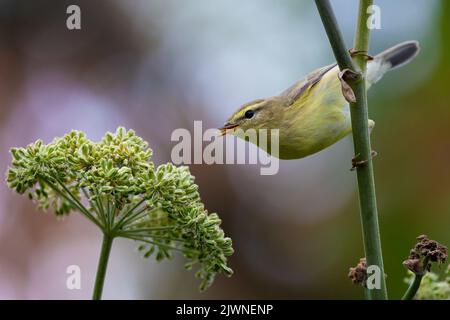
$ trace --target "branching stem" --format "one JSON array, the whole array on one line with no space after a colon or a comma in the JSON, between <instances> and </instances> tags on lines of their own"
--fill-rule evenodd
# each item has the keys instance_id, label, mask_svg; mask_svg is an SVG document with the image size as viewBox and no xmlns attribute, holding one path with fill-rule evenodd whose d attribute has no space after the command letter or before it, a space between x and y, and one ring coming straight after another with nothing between
<instances>
[{"instance_id":1,"label":"branching stem","mask_svg":"<svg viewBox=\"0 0 450 320\"><path fill-rule=\"evenodd\" d=\"M369 299L387 299L387 294L385 281L379 229L373 168L371 156L371 146L368 125L368 116L367 95L364 81L367 57L363 54L357 55L353 63L349 53L346 47L329 0L315 0L316 4L332 48L341 71L347 69L360 74L347 82L353 90L356 102L350 103L351 120L355 155L358 155L358 161L364 164L357 167L357 174L361 219L365 252L368 266L375 265L379 267L381 277L380 281L381 285L380 289L372 289L369 293ZM360 0L356 34L355 33L354 51L366 53L368 49L370 31L366 24L369 18L367 10L374 0Z\"/></svg>"}]
</instances>

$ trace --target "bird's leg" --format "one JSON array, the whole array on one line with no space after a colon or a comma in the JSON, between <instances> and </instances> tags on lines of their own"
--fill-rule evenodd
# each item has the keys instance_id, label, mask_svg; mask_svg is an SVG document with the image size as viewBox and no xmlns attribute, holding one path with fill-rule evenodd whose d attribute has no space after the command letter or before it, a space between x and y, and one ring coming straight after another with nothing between
<instances>
[{"instance_id":1,"label":"bird's leg","mask_svg":"<svg viewBox=\"0 0 450 320\"><path fill-rule=\"evenodd\" d=\"M373 56L369 55L367 51L360 50L356 50L353 48L348 50L349 53L352 58L356 56L361 55L365 57L366 57L367 61L370 61L374 59Z\"/></svg>"},{"instance_id":2,"label":"bird's leg","mask_svg":"<svg viewBox=\"0 0 450 320\"><path fill-rule=\"evenodd\" d=\"M375 122L373 120L369 119L368 122L369 135L371 134L375 126Z\"/></svg>"}]
</instances>

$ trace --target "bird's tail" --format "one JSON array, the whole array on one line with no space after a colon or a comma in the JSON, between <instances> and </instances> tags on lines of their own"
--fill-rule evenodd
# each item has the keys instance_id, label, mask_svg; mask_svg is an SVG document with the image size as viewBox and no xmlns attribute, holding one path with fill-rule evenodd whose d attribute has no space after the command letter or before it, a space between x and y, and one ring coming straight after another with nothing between
<instances>
[{"instance_id":1,"label":"bird's tail","mask_svg":"<svg viewBox=\"0 0 450 320\"><path fill-rule=\"evenodd\" d=\"M416 41L406 41L395 46L382 52L374 57L374 59L369 62L367 66L367 81L369 85L375 83L382 78L383 75L388 71L401 66L408 63L415 58L415 56L419 53L420 49L419 43Z\"/></svg>"}]
</instances>

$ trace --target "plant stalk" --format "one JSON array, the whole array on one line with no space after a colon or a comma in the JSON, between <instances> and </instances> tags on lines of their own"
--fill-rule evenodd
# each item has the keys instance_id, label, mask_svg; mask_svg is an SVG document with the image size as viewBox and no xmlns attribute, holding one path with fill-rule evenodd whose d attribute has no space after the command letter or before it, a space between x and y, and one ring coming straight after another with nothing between
<instances>
[{"instance_id":1,"label":"plant stalk","mask_svg":"<svg viewBox=\"0 0 450 320\"><path fill-rule=\"evenodd\" d=\"M360 211L366 260L368 266L375 265L379 267L380 273L380 288L369 289L369 299L387 299L387 294L384 273L377 208L370 139L368 125L368 117L367 94L364 79L365 75L367 56L363 54L368 52L370 31L366 24L369 17L367 10L368 6L372 5L373 0L360 0L358 18L353 51L361 53L356 55L353 63L345 44L329 0L315 0L316 4L340 70L348 69L354 72L358 72L360 76L347 81L355 94L356 102L350 104L350 108L355 157L358 162L363 164L356 167L359 195Z\"/></svg>"},{"instance_id":2,"label":"plant stalk","mask_svg":"<svg viewBox=\"0 0 450 320\"><path fill-rule=\"evenodd\" d=\"M415 273L414 279L403 296L401 300L412 300L416 294L420 287L421 282L423 277L426 273L427 271L427 267L429 262L429 258L425 256L423 263L423 272L419 273Z\"/></svg>"},{"instance_id":3,"label":"plant stalk","mask_svg":"<svg viewBox=\"0 0 450 320\"><path fill-rule=\"evenodd\" d=\"M104 282L109 258L113 240L114 238L108 234L104 233L101 251L98 264L95 282L93 294L92 300L101 300Z\"/></svg>"},{"instance_id":4,"label":"plant stalk","mask_svg":"<svg viewBox=\"0 0 450 320\"><path fill-rule=\"evenodd\" d=\"M402 298L402 300L412 300L416 294L420 286L423 276L423 274L419 275L416 274L413 281L405 293Z\"/></svg>"}]
</instances>

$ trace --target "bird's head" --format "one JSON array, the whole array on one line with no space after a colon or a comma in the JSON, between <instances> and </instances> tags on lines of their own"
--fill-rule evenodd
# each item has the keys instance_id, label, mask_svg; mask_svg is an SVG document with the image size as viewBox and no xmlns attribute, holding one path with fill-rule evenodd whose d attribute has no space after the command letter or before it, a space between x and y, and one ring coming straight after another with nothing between
<instances>
[{"instance_id":1,"label":"bird's head","mask_svg":"<svg viewBox=\"0 0 450 320\"><path fill-rule=\"evenodd\" d=\"M268 129L273 128L273 126L276 122L277 115L281 114L278 111L277 108L282 103L275 98L271 98L267 99L260 99L247 103L242 106L231 116L220 130L221 136L229 133L233 134L237 128L244 131L251 129L257 130L264 128Z\"/></svg>"}]
</instances>

